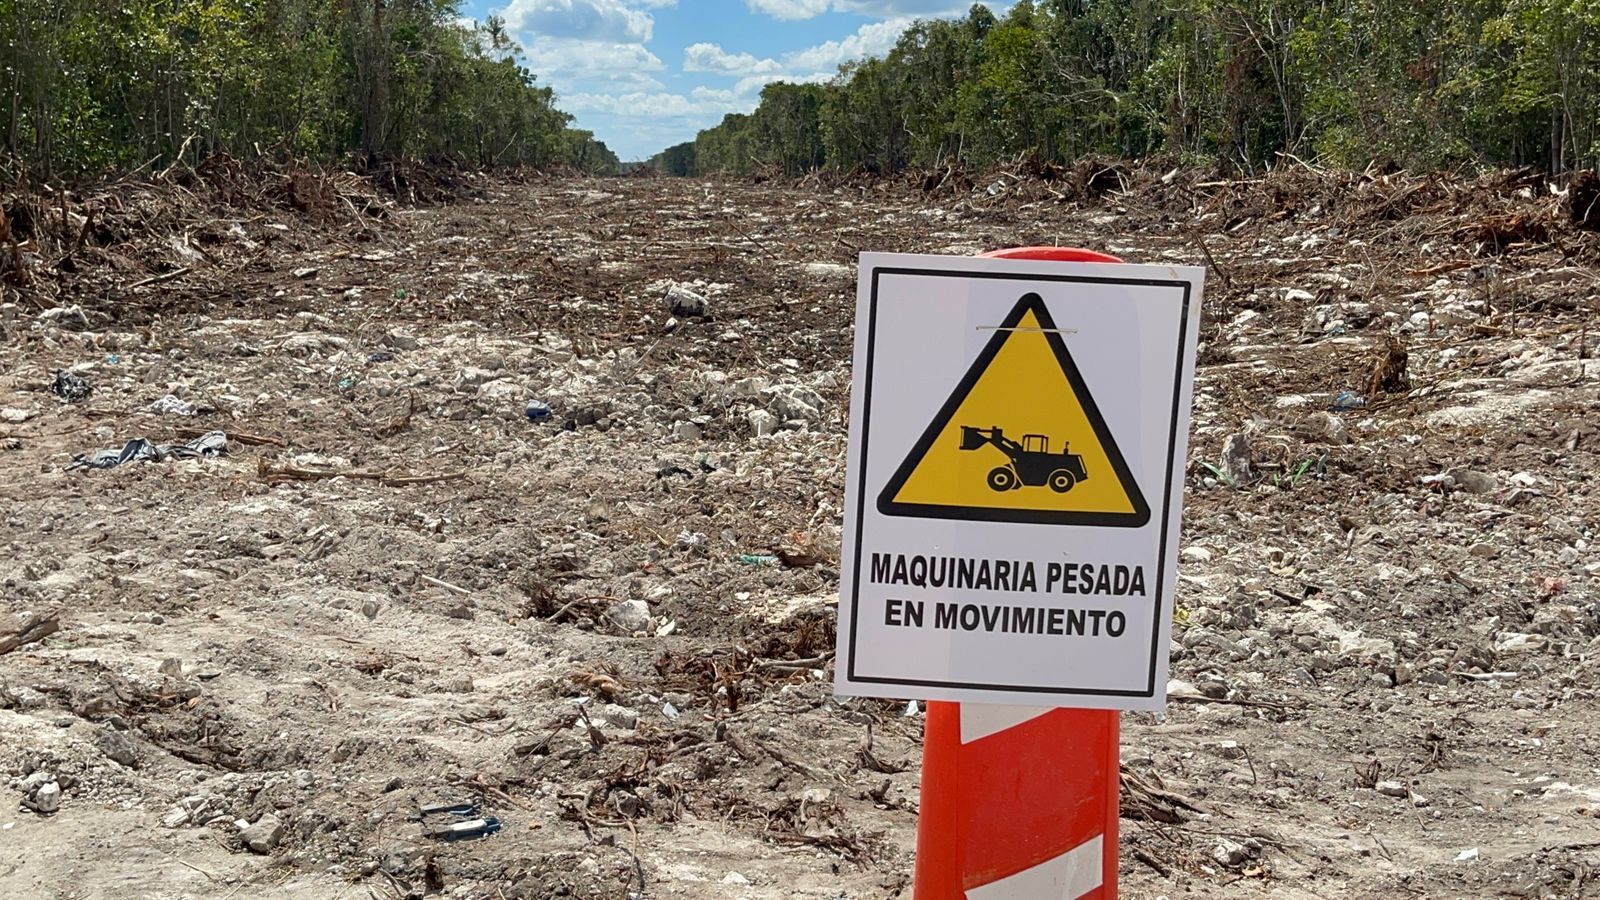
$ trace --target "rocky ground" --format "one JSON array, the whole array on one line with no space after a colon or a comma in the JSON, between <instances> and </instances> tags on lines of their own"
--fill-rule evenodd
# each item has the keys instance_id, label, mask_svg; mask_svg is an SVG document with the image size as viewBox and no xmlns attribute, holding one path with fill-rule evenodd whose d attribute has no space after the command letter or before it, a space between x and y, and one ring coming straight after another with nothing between
<instances>
[{"instance_id":1,"label":"rocky ground","mask_svg":"<svg viewBox=\"0 0 1600 900\"><path fill-rule=\"evenodd\" d=\"M480 185L459 203L424 209L349 205L344 218L212 200L159 227L160 254L131 255L90 223L68 278L42 246L15 248L0 324L0 895L19 898L666 897L834 900L910 896L922 719L914 704L834 697L830 685L856 252L879 249L967 254L1014 244L1082 244L1139 260L1211 265L1199 368L1168 713L1124 716L1123 895L1131 897L1600 897L1599 560L1599 236L1572 228L1537 179L1502 175L1473 181L1300 173L1247 182L1154 172L1093 172L1075 182L757 185L640 178ZM215 430L227 434L227 455L70 470L75 457L140 439L179 444ZM474 841L427 836L441 826L487 816L500 830ZM475 803L467 816L410 816L434 803Z\"/></svg>"}]
</instances>

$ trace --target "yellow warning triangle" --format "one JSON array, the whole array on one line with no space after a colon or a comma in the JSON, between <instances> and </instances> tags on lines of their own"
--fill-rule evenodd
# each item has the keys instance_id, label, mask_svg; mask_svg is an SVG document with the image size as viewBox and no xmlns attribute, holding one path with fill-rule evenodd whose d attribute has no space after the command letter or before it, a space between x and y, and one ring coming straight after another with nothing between
<instances>
[{"instance_id":1,"label":"yellow warning triangle","mask_svg":"<svg viewBox=\"0 0 1600 900\"><path fill-rule=\"evenodd\" d=\"M877 506L884 515L967 520L1139 528L1150 520L1150 510L1041 297L1031 292L1020 298L878 497Z\"/></svg>"}]
</instances>

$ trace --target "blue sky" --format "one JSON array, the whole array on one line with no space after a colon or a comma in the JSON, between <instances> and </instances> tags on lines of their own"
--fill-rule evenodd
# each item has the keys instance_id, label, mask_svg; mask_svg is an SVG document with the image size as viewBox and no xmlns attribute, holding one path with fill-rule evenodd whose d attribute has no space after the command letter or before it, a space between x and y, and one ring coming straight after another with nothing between
<instances>
[{"instance_id":1,"label":"blue sky","mask_svg":"<svg viewBox=\"0 0 1600 900\"><path fill-rule=\"evenodd\" d=\"M526 65L559 94L558 104L626 160L645 158L669 145L692 139L698 130L717 124L726 113L753 110L761 87L772 80L824 81L844 62L885 52L905 26L916 18L964 14L972 0L467 0L462 12L476 19L499 14L524 48ZM989 3L998 14L1010 3Z\"/></svg>"}]
</instances>

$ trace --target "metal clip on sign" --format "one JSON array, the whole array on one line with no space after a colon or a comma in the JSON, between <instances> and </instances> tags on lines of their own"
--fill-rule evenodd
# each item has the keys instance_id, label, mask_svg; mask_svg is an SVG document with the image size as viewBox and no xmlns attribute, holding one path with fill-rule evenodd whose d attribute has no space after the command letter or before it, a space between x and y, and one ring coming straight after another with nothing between
<instances>
[{"instance_id":1,"label":"metal clip on sign","mask_svg":"<svg viewBox=\"0 0 1600 900\"><path fill-rule=\"evenodd\" d=\"M967 704L928 702L914 888L914 900L1113 900L1117 895L1120 713L1116 711ZM1121 259L1091 250L1050 247L1027 247L993 251L986 257L1067 262L1120 263Z\"/></svg>"}]
</instances>

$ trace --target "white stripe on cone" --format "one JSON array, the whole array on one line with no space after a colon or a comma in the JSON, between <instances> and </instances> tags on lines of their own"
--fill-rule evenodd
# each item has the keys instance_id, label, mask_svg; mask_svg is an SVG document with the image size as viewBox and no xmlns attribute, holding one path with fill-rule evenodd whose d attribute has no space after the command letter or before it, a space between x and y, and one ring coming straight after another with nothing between
<instances>
[{"instance_id":1,"label":"white stripe on cone","mask_svg":"<svg viewBox=\"0 0 1600 900\"><path fill-rule=\"evenodd\" d=\"M959 713L961 742L965 744L1010 728L1049 712L1051 708L1003 705L969 704L960 705Z\"/></svg>"},{"instance_id":2,"label":"white stripe on cone","mask_svg":"<svg viewBox=\"0 0 1600 900\"><path fill-rule=\"evenodd\" d=\"M965 893L967 900L1075 900L1101 886L1103 881L1102 864L1103 836L1096 836L1064 854L992 883L968 889Z\"/></svg>"}]
</instances>

